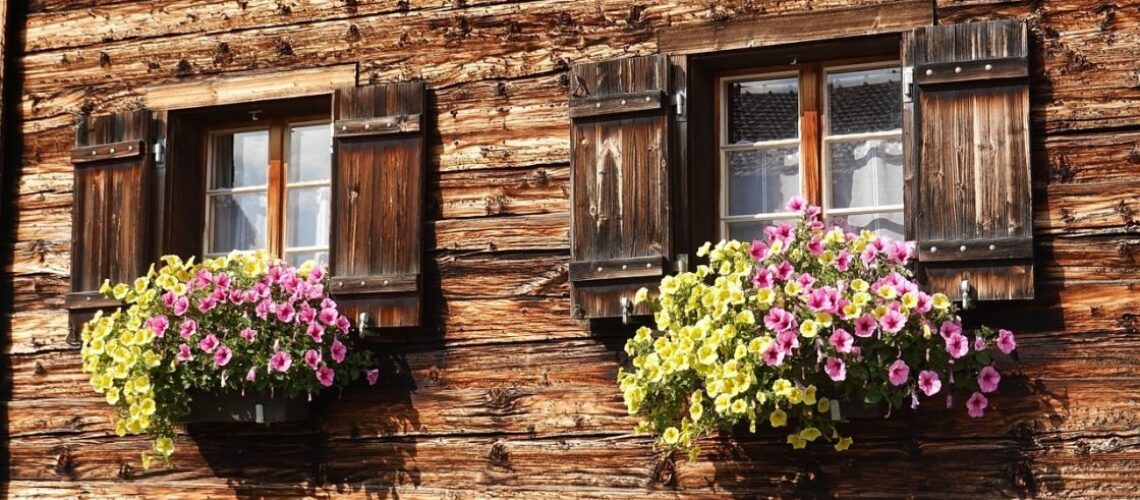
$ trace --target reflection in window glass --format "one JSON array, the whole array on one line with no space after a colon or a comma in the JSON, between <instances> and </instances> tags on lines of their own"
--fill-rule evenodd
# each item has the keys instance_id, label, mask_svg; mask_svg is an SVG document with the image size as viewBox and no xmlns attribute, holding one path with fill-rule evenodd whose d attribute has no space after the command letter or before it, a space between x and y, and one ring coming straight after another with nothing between
<instances>
[{"instance_id":1,"label":"reflection in window glass","mask_svg":"<svg viewBox=\"0 0 1140 500\"><path fill-rule=\"evenodd\" d=\"M797 138L799 134L799 95L798 78L787 78L760 80L748 80L729 82L727 86L729 111L728 116L728 144L750 144L758 142Z\"/></svg>"},{"instance_id":2,"label":"reflection in window glass","mask_svg":"<svg viewBox=\"0 0 1140 500\"><path fill-rule=\"evenodd\" d=\"M892 212L864 214L834 215L826 218L829 225L836 225L848 231L857 233L863 230L868 230L878 235L902 241L904 234L903 211L894 211Z\"/></svg>"},{"instance_id":3,"label":"reflection in window glass","mask_svg":"<svg viewBox=\"0 0 1140 500\"><path fill-rule=\"evenodd\" d=\"M901 77L899 67L837 72L828 73L827 80L829 134L835 135L874 132L901 129L902 112L901 107Z\"/></svg>"},{"instance_id":4,"label":"reflection in window glass","mask_svg":"<svg viewBox=\"0 0 1140 500\"><path fill-rule=\"evenodd\" d=\"M740 151L730 151L726 153L729 168L728 189L729 202L728 215L750 215L780 212L786 200L792 196L799 194L801 189L799 155L799 146L795 145L790 147L778 147Z\"/></svg>"},{"instance_id":5,"label":"reflection in window glass","mask_svg":"<svg viewBox=\"0 0 1140 500\"><path fill-rule=\"evenodd\" d=\"M316 181L325 181L329 180L331 158L329 149L330 141L330 129L327 123L321 124L298 126L291 126L290 131L290 143L288 177L289 183Z\"/></svg>"},{"instance_id":6,"label":"reflection in window glass","mask_svg":"<svg viewBox=\"0 0 1140 500\"><path fill-rule=\"evenodd\" d=\"M227 253L232 250L253 250L266 247L266 193L264 191L238 194L219 194L210 197L209 214L211 221L207 253Z\"/></svg>"},{"instance_id":7,"label":"reflection in window glass","mask_svg":"<svg viewBox=\"0 0 1140 500\"><path fill-rule=\"evenodd\" d=\"M896 139L870 139L866 140L835 141L827 145L830 179L830 208L863 208L880 206L901 205L903 201L903 161L901 141Z\"/></svg>"},{"instance_id":8,"label":"reflection in window glass","mask_svg":"<svg viewBox=\"0 0 1140 500\"><path fill-rule=\"evenodd\" d=\"M331 206L330 189L331 156L329 151L330 129L327 122L323 123L291 126L289 130L289 155L287 159L286 212L286 260L298 265L307 260L312 260L320 264L328 264L327 252L329 239Z\"/></svg>"},{"instance_id":9,"label":"reflection in window glass","mask_svg":"<svg viewBox=\"0 0 1140 500\"><path fill-rule=\"evenodd\" d=\"M267 184L268 144L269 130L248 131L220 134L214 137L213 146L214 156L211 189L227 189L260 186Z\"/></svg>"}]
</instances>

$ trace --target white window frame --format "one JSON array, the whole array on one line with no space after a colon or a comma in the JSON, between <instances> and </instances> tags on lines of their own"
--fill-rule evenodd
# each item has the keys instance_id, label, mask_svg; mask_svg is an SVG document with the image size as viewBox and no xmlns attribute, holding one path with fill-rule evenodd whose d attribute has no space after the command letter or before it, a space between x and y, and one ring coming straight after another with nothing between
<instances>
[{"instance_id":1,"label":"white window frame","mask_svg":"<svg viewBox=\"0 0 1140 500\"><path fill-rule=\"evenodd\" d=\"M730 175L729 152L756 151L778 147L796 146L798 153L798 173L800 181L800 196L804 192L806 179L803 160L801 119L802 113L802 90L800 86L800 72L796 70L784 70L752 73L718 78L719 105L720 109L718 143L720 190L719 232L722 238L728 238L730 226L734 223L772 221L794 218L798 215L790 212L781 212L729 215L729 181ZM742 81L775 80L790 78L795 79L797 92L796 137L788 139L760 141L749 144L729 144L729 99L730 85L735 82Z\"/></svg>"}]
</instances>

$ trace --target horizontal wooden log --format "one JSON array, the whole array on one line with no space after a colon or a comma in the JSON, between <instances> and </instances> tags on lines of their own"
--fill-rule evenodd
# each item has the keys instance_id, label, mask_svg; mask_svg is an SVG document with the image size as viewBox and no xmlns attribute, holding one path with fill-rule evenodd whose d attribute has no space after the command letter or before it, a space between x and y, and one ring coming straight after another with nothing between
<instances>
[{"instance_id":1,"label":"horizontal wooden log","mask_svg":"<svg viewBox=\"0 0 1140 500\"><path fill-rule=\"evenodd\" d=\"M438 180L438 189L430 189L433 208L428 214L435 214L435 218L453 218L501 215L530 215L552 213L564 213L568 210L569 168L563 164L524 169L460 171L441 174ZM433 180L428 183L434 188L437 183Z\"/></svg>"},{"instance_id":2,"label":"horizontal wooden log","mask_svg":"<svg viewBox=\"0 0 1140 500\"><path fill-rule=\"evenodd\" d=\"M1034 229L1036 234L1063 235L1087 235L1136 234L1140 212L1140 200L1132 195L1140 186L1140 181L1130 180L1118 182L1051 184L1043 193L1034 197L1039 199L1034 216Z\"/></svg>"},{"instance_id":3,"label":"horizontal wooden log","mask_svg":"<svg viewBox=\"0 0 1140 500\"><path fill-rule=\"evenodd\" d=\"M210 75L191 81L146 86L142 98L147 108L162 110L186 109L244 103L262 100L303 97L315 95L330 95L337 88L354 86L357 81L357 63L312 67L273 73L241 73L217 75Z\"/></svg>"},{"instance_id":4,"label":"horizontal wooden log","mask_svg":"<svg viewBox=\"0 0 1140 500\"><path fill-rule=\"evenodd\" d=\"M431 225L434 238L434 247L438 250L461 251L481 251L485 252L529 250L560 250L569 248L568 213L554 213L548 214L489 218L440 220Z\"/></svg>"}]
</instances>

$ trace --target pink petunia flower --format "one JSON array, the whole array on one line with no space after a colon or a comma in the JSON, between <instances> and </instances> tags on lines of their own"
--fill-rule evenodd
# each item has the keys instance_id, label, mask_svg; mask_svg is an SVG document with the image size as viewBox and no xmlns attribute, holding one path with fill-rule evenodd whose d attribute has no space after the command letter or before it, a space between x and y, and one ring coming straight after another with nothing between
<instances>
[{"instance_id":1,"label":"pink petunia flower","mask_svg":"<svg viewBox=\"0 0 1140 500\"><path fill-rule=\"evenodd\" d=\"M767 244L760 240L753 240L753 241L750 247L750 253L754 260L759 261L763 260L767 256L768 248Z\"/></svg>"},{"instance_id":2,"label":"pink petunia flower","mask_svg":"<svg viewBox=\"0 0 1140 500\"><path fill-rule=\"evenodd\" d=\"M323 308L318 315L319 320L326 325L334 325L336 321L338 314L337 310L333 308Z\"/></svg>"},{"instance_id":3,"label":"pink petunia flower","mask_svg":"<svg viewBox=\"0 0 1140 500\"><path fill-rule=\"evenodd\" d=\"M818 235L812 236L807 245L808 251L813 255L821 255L824 251L824 246L820 237Z\"/></svg>"},{"instance_id":4,"label":"pink petunia flower","mask_svg":"<svg viewBox=\"0 0 1140 500\"><path fill-rule=\"evenodd\" d=\"M806 306L814 312L826 312L831 313L835 312L837 298L834 290L829 287L825 287L819 289L813 290L806 301Z\"/></svg>"},{"instance_id":5,"label":"pink petunia flower","mask_svg":"<svg viewBox=\"0 0 1140 500\"><path fill-rule=\"evenodd\" d=\"M867 313L855 320L855 335L864 338L869 337L874 334L878 326L878 323L872 314Z\"/></svg>"},{"instance_id":6,"label":"pink petunia flower","mask_svg":"<svg viewBox=\"0 0 1140 500\"><path fill-rule=\"evenodd\" d=\"M311 307L308 303L302 303L302 304L297 314L298 322L303 323L309 323L313 321L316 317L316 310Z\"/></svg>"},{"instance_id":7,"label":"pink petunia flower","mask_svg":"<svg viewBox=\"0 0 1140 500\"><path fill-rule=\"evenodd\" d=\"M945 339L946 351L950 354L953 359L957 359L967 355L969 348L969 343L963 335L959 334L955 334Z\"/></svg>"},{"instance_id":8,"label":"pink petunia flower","mask_svg":"<svg viewBox=\"0 0 1140 500\"><path fill-rule=\"evenodd\" d=\"M292 360L291 356L287 353L282 351L276 351L271 357L269 361L269 370L285 373L284 372L288 371L291 366Z\"/></svg>"},{"instance_id":9,"label":"pink petunia flower","mask_svg":"<svg viewBox=\"0 0 1140 500\"><path fill-rule=\"evenodd\" d=\"M256 340L258 333L257 331L251 328L247 327L240 331L240 336L248 342L252 342Z\"/></svg>"},{"instance_id":10,"label":"pink petunia flower","mask_svg":"<svg viewBox=\"0 0 1140 500\"><path fill-rule=\"evenodd\" d=\"M807 200L801 196L797 195L789 198L785 205L786 210L789 212L799 213L809 206Z\"/></svg>"},{"instance_id":11,"label":"pink petunia flower","mask_svg":"<svg viewBox=\"0 0 1140 500\"><path fill-rule=\"evenodd\" d=\"M268 299L263 299L256 305L255 309L255 313L257 317L263 320L267 320L270 314L274 312L274 307L272 301Z\"/></svg>"},{"instance_id":12,"label":"pink petunia flower","mask_svg":"<svg viewBox=\"0 0 1140 500\"><path fill-rule=\"evenodd\" d=\"M156 337L163 338L170 325L168 317L164 315L157 315L148 319L146 323L148 327L155 333Z\"/></svg>"},{"instance_id":13,"label":"pink petunia flower","mask_svg":"<svg viewBox=\"0 0 1140 500\"><path fill-rule=\"evenodd\" d=\"M203 351L207 353L212 353L219 347L220 343L219 339L212 333L205 336L199 343L199 348Z\"/></svg>"},{"instance_id":14,"label":"pink petunia flower","mask_svg":"<svg viewBox=\"0 0 1140 500\"><path fill-rule=\"evenodd\" d=\"M228 295L229 302L235 305L242 305L245 301L246 296L245 291L238 289L231 289Z\"/></svg>"},{"instance_id":15,"label":"pink petunia flower","mask_svg":"<svg viewBox=\"0 0 1140 500\"><path fill-rule=\"evenodd\" d=\"M984 415L984 411L988 405L988 400L981 392L974 392L966 403L969 415L974 418L979 418Z\"/></svg>"},{"instance_id":16,"label":"pink petunia flower","mask_svg":"<svg viewBox=\"0 0 1140 500\"><path fill-rule=\"evenodd\" d=\"M918 377L918 387L927 396L931 396L939 392L941 388L941 382L937 373L929 370L922 370Z\"/></svg>"},{"instance_id":17,"label":"pink petunia flower","mask_svg":"<svg viewBox=\"0 0 1140 500\"><path fill-rule=\"evenodd\" d=\"M932 309L933 305L933 301L931 296L920 291L917 295L918 296L915 308L917 312L924 314L928 312Z\"/></svg>"},{"instance_id":18,"label":"pink petunia flower","mask_svg":"<svg viewBox=\"0 0 1140 500\"><path fill-rule=\"evenodd\" d=\"M212 296L207 296L199 300L198 309L203 314L208 312L214 309L217 305L217 300Z\"/></svg>"},{"instance_id":19,"label":"pink petunia flower","mask_svg":"<svg viewBox=\"0 0 1140 500\"><path fill-rule=\"evenodd\" d=\"M872 246L868 246L860 253L860 258L863 263L868 266L875 262L877 256L877 252Z\"/></svg>"},{"instance_id":20,"label":"pink petunia flower","mask_svg":"<svg viewBox=\"0 0 1140 500\"><path fill-rule=\"evenodd\" d=\"M172 309L178 297L173 291L168 291L162 295L161 299L164 306L168 309Z\"/></svg>"},{"instance_id":21,"label":"pink petunia flower","mask_svg":"<svg viewBox=\"0 0 1140 500\"><path fill-rule=\"evenodd\" d=\"M214 363L215 367L222 367L228 364L232 358L232 350L228 347L223 345L217 348L214 354Z\"/></svg>"},{"instance_id":22,"label":"pink petunia flower","mask_svg":"<svg viewBox=\"0 0 1140 500\"><path fill-rule=\"evenodd\" d=\"M783 354L791 354L794 350L799 348L800 346L797 333L793 331L786 331L778 334L774 343Z\"/></svg>"},{"instance_id":23,"label":"pink petunia flower","mask_svg":"<svg viewBox=\"0 0 1140 500\"><path fill-rule=\"evenodd\" d=\"M319 323L314 321L314 322L309 323L306 332L314 342L320 343L323 339L324 329Z\"/></svg>"},{"instance_id":24,"label":"pink petunia flower","mask_svg":"<svg viewBox=\"0 0 1140 500\"><path fill-rule=\"evenodd\" d=\"M825 371L832 380L837 382L845 380L846 376L846 367L844 362L842 359L834 357L827 357L825 364Z\"/></svg>"},{"instance_id":25,"label":"pink petunia flower","mask_svg":"<svg viewBox=\"0 0 1140 500\"><path fill-rule=\"evenodd\" d=\"M1017 345L1013 334L1010 330L1001 329L998 333L997 345L1003 354L1009 354L1016 349Z\"/></svg>"},{"instance_id":26,"label":"pink petunia flower","mask_svg":"<svg viewBox=\"0 0 1140 500\"><path fill-rule=\"evenodd\" d=\"M774 277L772 273L766 269L757 269L753 277L753 283L756 288L767 288L772 286L774 282L773 279Z\"/></svg>"},{"instance_id":27,"label":"pink petunia flower","mask_svg":"<svg viewBox=\"0 0 1140 500\"><path fill-rule=\"evenodd\" d=\"M195 320L191 318L186 318L180 325L180 334L181 338L189 340L197 331L197 324Z\"/></svg>"},{"instance_id":28,"label":"pink petunia flower","mask_svg":"<svg viewBox=\"0 0 1140 500\"><path fill-rule=\"evenodd\" d=\"M981 369L977 378L977 379L981 392L988 393L995 391L997 389L1001 379L999 372L991 366L986 366Z\"/></svg>"},{"instance_id":29,"label":"pink petunia flower","mask_svg":"<svg viewBox=\"0 0 1140 500\"><path fill-rule=\"evenodd\" d=\"M906 383L909 378L909 367L902 359L897 359L888 367L888 378L891 384L896 386L900 386Z\"/></svg>"},{"instance_id":30,"label":"pink petunia flower","mask_svg":"<svg viewBox=\"0 0 1140 500\"><path fill-rule=\"evenodd\" d=\"M214 277L214 283L220 288L224 289L228 289L231 283L231 279L229 274L225 272L221 272Z\"/></svg>"},{"instance_id":31,"label":"pink petunia flower","mask_svg":"<svg viewBox=\"0 0 1140 500\"><path fill-rule=\"evenodd\" d=\"M275 265L270 267L265 278L268 284L273 284L279 282L283 274L283 269L279 266Z\"/></svg>"},{"instance_id":32,"label":"pink petunia flower","mask_svg":"<svg viewBox=\"0 0 1140 500\"><path fill-rule=\"evenodd\" d=\"M178 353L176 355L176 359L183 362L193 360L193 355L190 346L186 344L180 344Z\"/></svg>"},{"instance_id":33,"label":"pink petunia flower","mask_svg":"<svg viewBox=\"0 0 1140 500\"><path fill-rule=\"evenodd\" d=\"M326 297L322 300L320 305L320 309L337 309L337 303L331 298Z\"/></svg>"},{"instance_id":34,"label":"pink petunia flower","mask_svg":"<svg viewBox=\"0 0 1140 500\"><path fill-rule=\"evenodd\" d=\"M837 255L834 262L834 266L841 272L847 272L852 261L852 256L845 250L841 250Z\"/></svg>"},{"instance_id":35,"label":"pink petunia flower","mask_svg":"<svg viewBox=\"0 0 1140 500\"><path fill-rule=\"evenodd\" d=\"M252 382L256 381L257 371L257 366L251 366L245 378L245 380Z\"/></svg>"},{"instance_id":36,"label":"pink petunia flower","mask_svg":"<svg viewBox=\"0 0 1140 500\"><path fill-rule=\"evenodd\" d=\"M322 366L317 369L315 374L318 381L323 387L328 387L332 385L335 377L335 372L327 366Z\"/></svg>"},{"instance_id":37,"label":"pink petunia flower","mask_svg":"<svg viewBox=\"0 0 1140 500\"><path fill-rule=\"evenodd\" d=\"M956 322L947 321L942 323L939 329L939 333L944 339L954 335L962 333L962 329L960 323Z\"/></svg>"},{"instance_id":38,"label":"pink petunia flower","mask_svg":"<svg viewBox=\"0 0 1140 500\"><path fill-rule=\"evenodd\" d=\"M182 317L189 309L190 305L189 301L184 295L175 299L173 306L173 313L177 316Z\"/></svg>"},{"instance_id":39,"label":"pink petunia flower","mask_svg":"<svg viewBox=\"0 0 1140 500\"><path fill-rule=\"evenodd\" d=\"M348 333L351 327L351 324L346 316L340 315L342 316L338 317L336 325L343 333Z\"/></svg>"},{"instance_id":40,"label":"pink petunia flower","mask_svg":"<svg viewBox=\"0 0 1140 500\"><path fill-rule=\"evenodd\" d=\"M213 279L213 274L208 270L203 268L198 271L194 279L194 282L197 288L204 288L210 285Z\"/></svg>"},{"instance_id":41,"label":"pink petunia flower","mask_svg":"<svg viewBox=\"0 0 1140 500\"><path fill-rule=\"evenodd\" d=\"M342 343L338 340L334 340L330 348L330 354L333 360L337 363L343 362L347 354L347 347Z\"/></svg>"},{"instance_id":42,"label":"pink petunia flower","mask_svg":"<svg viewBox=\"0 0 1140 500\"><path fill-rule=\"evenodd\" d=\"M854 339L847 331L841 328L837 328L828 339L831 346L841 353L850 353L853 346Z\"/></svg>"},{"instance_id":43,"label":"pink petunia flower","mask_svg":"<svg viewBox=\"0 0 1140 500\"><path fill-rule=\"evenodd\" d=\"M303 360L308 366L314 370L318 368L322 359L320 352L314 349L310 349L303 355Z\"/></svg>"},{"instance_id":44,"label":"pink petunia flower","mask_svg":"<svg viewBox=\"0 0 1140 500\"><path fill-rule=\"evenodd\" d=\"M286 303L279 304L276 309L276 316L278 321L284 323L291 323L295 316L295 310L293 306L290 302L284 302Z\"/></svg>"},{"instance_id":45,"label":"pink petunia flower","mask_svg":"<svg viewBox=\"0 0 1140 500\"><path fill-rule=\"evenodd\" d=\"M787 281L795 271L795 269L791 263L785 260L777 265L770 265L768 269L773 275L777 279L781 281Z\"/></svg>"},{"instance_id":46,"label":"pink petunia flower","mask_svg":"<svg viewBox=\"0 0 1140 500\"><path fill-rule=\"evenodd\" d=\"M901 241L895 241L890 247L888 251L888 255L891 261L899 264L905 266L908 262L912 255L913 251L908 243Z\"/></svg>"},{"instance_id":47,"label":"pink petunia flower","mask_svg":"<svg viewBox=\"0 0 1140 500\"><path fill-rule=\"evenodd\" d=\"M769 366L779 366L783 361L785 353L773 342L762 352L762 360Z\"/></svg>"},{"instance_id":48,"label":"pink petunia flower","mask_svg":"<svg viewBox=\"0 0 1140 500\"><path fill-rule=\"evenodd\" d=\"M307 279L312 283L317 283L323 280L325 275L325 271L323 267L319 265L315 265L310 271Z\"/></svg>"},{"instance_id":49,"label":"pink petunia flower","mask_svg":"<svg viewBox=\"0 0 1140 500\"><path fill-rule=\"evenodd\" d=\"M976 335L974 343L974 347L975 351L982 351L986 349L987 345L984 338L980 335Z\"/></svg>"},{"instance_id":50,"label":"pink petunia flower","mask_svg":"<svg viewBox=\"0 0 1140 500\"><path fill-rule=\"evenodd\" d=\"M885 332L896 333L902 329L905 326L907 319L906 315L894 310L890 310L885 314L883 315L879 322Z\"/></svg>"},{"instance_id":51,"label":"pink petunia flower","mask_svg":"<svg viewBox=\"0 0 1140 500\"><path fill-rule=\"evenodd\" d=\"M366 371L366 377L368 381L369 385L374 385L378 382L379 376L379 369L370 369Z\"/></svg>"},{"instance_id":52,"label":"pink petunia flower","mask_svg":"<svg viewBox=\"0 0 1140 500\"><path fill-rule=\"evenodd\" d=\"M778 307L773 307L764 318L765 325L767 328L776 332L783 332L791 329L795 327L795 319L794 315Z\"/></svg>"}]
</instances>

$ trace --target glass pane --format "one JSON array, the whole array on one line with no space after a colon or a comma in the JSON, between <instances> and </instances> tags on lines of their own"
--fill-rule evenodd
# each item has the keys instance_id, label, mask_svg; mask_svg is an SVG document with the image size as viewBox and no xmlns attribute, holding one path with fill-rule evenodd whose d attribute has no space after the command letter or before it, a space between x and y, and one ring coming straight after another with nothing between
<instances>
[{"instance_id":1,"label":"glass pane","mask_svg":"<svg viewBox=\"0 0 1140 500\"><path fill-rule=\"evenodd\" d=\"M762 141L786 139L793 139L799 136L799 108L798 79L794 77L778 79L737 81L728 83L728 144L749 144Z\"/></svg>"},{"instance_id":2,"label":"glass pane","mask_svg":"<svg viewBox=\"0 0 1140 500\"><path fill-rule=\"evenodd\" d=\"M330 169L331 157L329 149L330 139L330 129L328 123L302 126L294 126L290 128L290 150L288 160L288 182L327 181L330 176Z\"/></svg>"},{"instance_id":3,"label":"glass pane","mask_svg":"<svg viewBox=\"0 0 1140 500\"><path fill-rule=\"evenodd\" d=\"M319 251L287 252L287 258L285 259L291 266L299 266L305 262L311 260L323 266L327 266L328 260L328 254L327 250L322 250Z\"/></svg>"},{"instance_id":4,"label":"glass pane","mask_svg":"<svg viewBox=\"0 0 1140 500\"><path fill-rule=\"evenodd\" d=\"M834 142L827 144L830 208L848 208L899 205L903 204L903 159L902 144L899 139L872 139L854 141Z\"/></svg>"},{"instance_id":5,"label":"glass pane","mask_svg":"<svg viewBox=\"0 0 1140 500\"><path fill-rule=\"evenodd\" d=\"M330 187L292 188L288 190L286 208L287 212L286 217L287 228L286 244L290 247L327 246L329 237L330 203Z\"/></svg>"},{"instance_id":6,"label":"glass pane","mask_svg":"<svg viewBox=\"0 0 1140 500\"><path fill-rule=\"evenodd\" d=\"M828 93L828 123L829 133L833 135L870 132L900 129L902 116L901 105L901 77L899 68L882 68L876 69L829 73L827 77Z\"/></svg>"},{"instance_id":7,"label":"glass pane","mask_svg":"<svg viewBox=\"0 0 1140 500\"><path fill-rule=\"evenodd\" d=\"M778 219L774 220L770 220L739 222L728 223L728 234L726 238L749 242L756 239L763 240L767 239L764 233L764 229L769 226L775 225L784 222L794 224L796 221L788 219Z\"/></svg>"},{"instance_id":8,"label":"glass pane","mask_svg":"<svg viewBox=\"0 0 1140 500\"><path fill-rule=\"evenodd\" d=\"M251 250L266 247L266 214L267 196L265 192L232 194L210 196L210 237L208 253L222 253L234 250Z\"/></svg>"},{"instance_id":9,"label":"glass pane","mask_svg":"<svg viewBox=\"0 0 1140 500\"><path fill-rule=\"evenodd\" d=\"M903 213L901 211L884 213L853 215L837 215L828 217L828 226L837 225L849 231L858 232L865 229L873 232L878 235L889 237L896 240L902 240L904 233Z\"/></svg>"},{"instance_id":10,"label":"glass pane","mask_svg":"<svg viewBox=\"0 0 1140 500\"><path fill-rule=\"evenodd\" d=\"M263 185L267 184L268 162L268 130L258 130L223 134L214 136L213 152L214 156L211 189L222 189Z\"/></svg>"},{"instance_id":11,"label":"glass pane","mask_svg":"<svg viewBox=\"0 0 1140 500\"><path fill-rule=\"evenodd\" d=\"M728 151L729 176L727 180L729 201L729 210L727 215L749 215L778 212L783 212L786 200L795 195L800 194L801 189L798 146L788 146L746 151Z\"/></svg>"}]
</instances>

